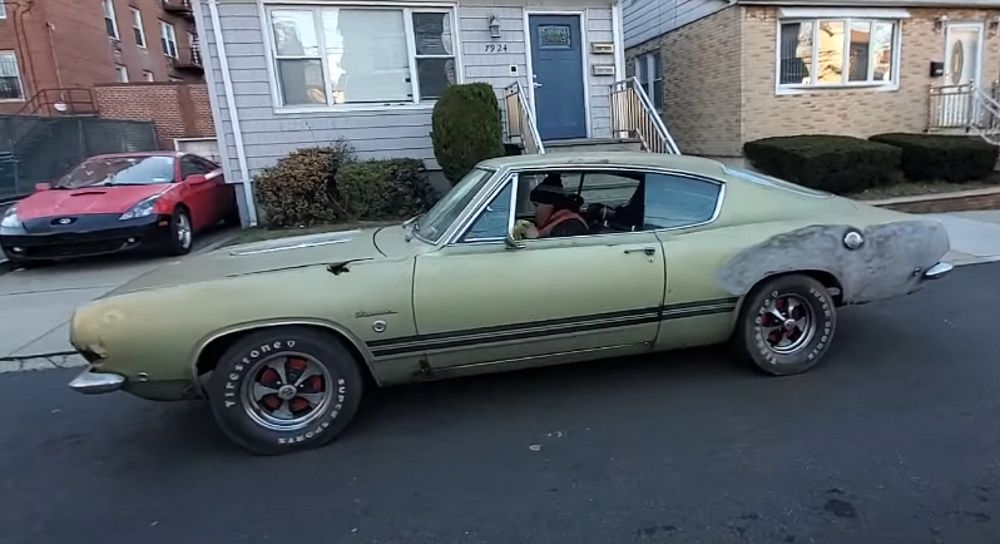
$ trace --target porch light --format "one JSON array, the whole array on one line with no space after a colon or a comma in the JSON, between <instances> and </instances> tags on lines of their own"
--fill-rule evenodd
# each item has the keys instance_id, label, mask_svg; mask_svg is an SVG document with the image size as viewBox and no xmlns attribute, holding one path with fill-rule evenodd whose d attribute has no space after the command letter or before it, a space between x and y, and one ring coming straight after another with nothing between
<instances>
[{"instance_id":1,"label":"porch light","mask_svg":"<svg viewBox=\"0 0 1000 544\"><path fill-rule=\"evenodd\" d=\"M500 25L499 21L495 15L491 15L489 22L489 27L491 38L497 39L501 37L500 30Z\"/></svg>"},{"instance_id":2,"label":"porch light","mask_svg":"<svg viewBox=\"0 0 1000 544\"><path fill-rule=\"evenodd\" d=\"M945 24L949 19L948 15L942 15L936 19L935 18L934 25L934 29L935 33L940 33L943 29Z\"/></svg>"},{"instance_id":3,"label":"porch light","mask_svg":"<svg viewBox=\"0 0 1000 544\"><path fill-rule=\"evenodd\" d=\"M988 24L989 36L997 36L1000 31L1000 16L997 16L989 20Z\"/></svg>"}]
</instances>

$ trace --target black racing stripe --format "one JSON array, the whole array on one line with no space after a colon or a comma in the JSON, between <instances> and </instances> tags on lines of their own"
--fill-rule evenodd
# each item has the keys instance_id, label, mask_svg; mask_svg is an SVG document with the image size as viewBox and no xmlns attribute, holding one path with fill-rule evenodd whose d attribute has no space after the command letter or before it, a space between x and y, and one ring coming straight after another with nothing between
<instances>
[{"instance_id":1,"label":"black racing stripe","mask_svg":"<svg viewBox=\"0 0 1000 544\"><path fill-rule=\"evenodd\" d=\"M661 319L655 311L644 315L640 315L618 319L613 321L605 321L533 331L525 329L496 334L480 339L470 339L465 337L452 339L440 339L434 341L396 347L377 348L372 350L372 354L376 356L385 356L413 352L439 350L465 346L497 343L509 340L527 339L562 334L568 334L656 322Z\"/></svg>"},{"instance_id":2,"label":"black racing stripe","mask_svg":"<svg viewBox=\"0 0 1000 544\"><path fill-rule=\"evenodd\" d=\"M371 348L399 344L419 343L448 338L505 332L517 329L529 329L537 327L546 327L590 321L609 320L659 312L660 308L655 307L604 313L542 321L535 321L454 331L370 341L366 344Z\"/></svg>"},{"instance_id":3,"label":"black racing stripe","mask_svg":"<svg viewBox=\"0 0 1000 544\"><path fill-rule=\"evenodd\" d=\"M423 351L445 349L467 345L487 344L514 339L530 338L627 326L645 323L730 312L735 309L737 297L724 298L676 304L665 306L622 311L543 321L527 322L505 325L371 341L366 344L375 356L384 356ZM488 338L476 338L485 334Z\"/></svg>"}]
</instances>

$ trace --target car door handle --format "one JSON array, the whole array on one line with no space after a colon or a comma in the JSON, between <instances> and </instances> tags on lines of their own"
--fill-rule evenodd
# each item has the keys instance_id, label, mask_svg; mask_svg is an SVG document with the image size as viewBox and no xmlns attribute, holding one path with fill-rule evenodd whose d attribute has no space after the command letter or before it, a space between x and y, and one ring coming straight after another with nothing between
<instances>
[{"instance_id":1,"label":"car door handle","mask_svg":"<svg viewBox=\"0 0 1000 544\"><path fill-rule=\"evenodd\" d=\"M653 247L645 247L643 248L633 248L625 249L623 253L628 254L641 253L648 256L652 256L656 253L656 249Z\"/></svg>"}]
</instances>

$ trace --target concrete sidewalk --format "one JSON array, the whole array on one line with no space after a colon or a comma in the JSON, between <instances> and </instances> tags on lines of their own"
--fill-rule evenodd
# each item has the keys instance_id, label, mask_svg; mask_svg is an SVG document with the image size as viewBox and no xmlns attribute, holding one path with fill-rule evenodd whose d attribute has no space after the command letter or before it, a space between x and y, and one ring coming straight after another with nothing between
<instances>
[{"instance_id":1,"label":"concrete sidewalk","mask_svg":"<svg viewBox=\"0 0 1000 544\"><path fill-rule=\"evenodd\" d=\"M12 362L32 359L51 360L58 367L61 355L72 353L73 349L68 342L70 318L74 309L111 291L139 276L165 263L177 259L134 255L121 255L59 263L55 265L31 269L19 269L0 275L0 321L3 327L0 337L0 362L7 361L6 367L11 366ZM222 229L208 232L196 239L195 254L206 252L222 244L236 233L234 229Z\"/></svg>"},{"instance_id":2,"label":"concrete sidewalk","mask_svg":"<svg viewBox=\"0 0 1000 544\"><path fill-rule=\"evenodd\" d=\"M1000 210L957 212L943 214L930 214L926 216L941 221L950 236L951 250L946 257L947 261L957 265L962 265L996 261L1000 260Z\"/></svg>"}]
</instances>

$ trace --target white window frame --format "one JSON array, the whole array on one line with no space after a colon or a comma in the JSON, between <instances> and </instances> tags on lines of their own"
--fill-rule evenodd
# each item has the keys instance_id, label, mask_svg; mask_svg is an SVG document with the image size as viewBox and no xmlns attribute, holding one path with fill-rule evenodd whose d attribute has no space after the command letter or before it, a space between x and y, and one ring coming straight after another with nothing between
<instances>
[{"instance_id":1,"label":"white window frame","mask_svg":"<svg viewBox=\"0 0 1000 544\"><path fill-rule=\"evenodd\" d=\"M638 55L635 59L635 75L652 103L657 111L662 112L663 108L663 99L662 95L658 97L655 92L655 82L660 81L662 88L663 76L662 55L659 50L654 50ZM660 72L659 77L652 78L648 78L648 74L655 74L656 56L660 56Z\"/></svg>"},{"instance_id":2,"label":"white window frame","mask_svg":"<svg viewBox=\"0 0 1000 544\"><path fill-rule=\"evenodd\" d=\"M138 32L136 43L137 47L144 49L148 49L148 44L144 30L141 11L137 8L132 7L130 9L132 17L132 26L133 30Z\"/></svg>"},{"instance_id":3,"label":"white window frame","mask_svg":"<svg viewBox=\"0 0 1000 544\"><path fill-rule=\"evenodd\" d=\"M0 20L6 19L7 17L6 7L5 4L5 0L0 0Z\"/></svg>"},{"instance_id":4,"label":"white window frame","mask_svg":"<svg viewBox=\"0 0 1000 544\"><path fill-rule=\"evenodd\" d=\"M120 35L115 8L112 0L102 0L102 8L105 20L110 19L114 33L114 35L108 37L118 41L120 41Z\"/></svg>"},{"instance_id":5,"label":"white window frame","mask_svg":"<svg viewBox=\"0 0 1000 544\"><path fill-rule=\"evenodd\" d=\"M148 70L143 70L143 81L148 82L154 82L155 80L155 75L152 71Z\"/></svg>"},{"instance_id":6,"label":"white window frame","mask_svg":"<svg viewBox=\"0 0 1000 544\"><path fill-rule=\"evenodd\" d=\"M17 53L13 50L0 50L0 55L4 55L9 54L14 60L14 65L16 69L16 75L21 97L19 98L0 98L0 103L7 103L24 102L26 99L26 91L22 74L21 74L19 61L17 57Z\"/></svg>"},{"instance_id":7,"label":"white window frame","mask_svg":"<svg viewBox=\"0 0 1000 544\"><path fill-rule=\"evenodd\" d=\"M179 52L175 29L173 24L160 20L160 39L161 47L165 56L174 59L179 59ZM173 52L169 51L168 48L164 47L164 42L172 46Z\"/></svg>"},{"instance_id":8,"label":"white window frame","mask_svg":"<svg viewBox=\"0 0 1000 544\"><path fill-rule=\"evenodd\" d=\"M848 15L823 17L794 17L778 18L776 22L775 55L775 93L780 95L814 93L832 89L851 89L866 88L878 91L898 91L901 59L901 31L903 19L868 15ZM893 24L891 79L885 82L867 81L849 81L850 67L850 30L852 22L868 22L873 26L879 22ZM809 84L781 84L781 38L783 24L808 23L812 24L812 44L810 76L814 81ZM840 83L816 83L816 75L818 70L819 26L825 22L839 22L845 25L843 52L844 63ZM870 38L868 61L868 78L872 77L874 57L871 52L872 43Z\"/></svg>"},{"instance_id":9,"label":"white window frame","mask_svg":"<svg viewBox=\"0 0 1000 544\"><path fill-rule=\"evenodd\" d=\"M126 66L122 65L115 65L116 82L121 83L128 83L129 81L128 70Z\"/></svg>"},{"instance_id":10,"label":"white window frame","mask_svg":"<svg viewBox=\"0 0 1000 544\"><path fill-rule=\"evenodd\" d=\"M421 58L455 58L456 85L464 82L457 10L454 4L433 3L391 2L373 6L357 2L335 2L313 3L277 2L259 3L259 11L267 58L267 68L274 112L280 114L291 114L324 111L352 111L431 110L436 99L420 100L416 59ZM333 82L329 79L330 69L328 56L324 54L326 50L321 13L323 7L356 8L371 10L378 9L403 12L411 90L411 98L407 101L376 104L364 103L333 104ZM271 11L283 9L312 10L324 80L327 104L305 105L284 105L277 73L277 50L271 20ZM453 55L416 55L416 48L412 14L421 12L447 13L451 23ZM317 56L302 56L313 60Z\"/></svg>"}]
</instances>

